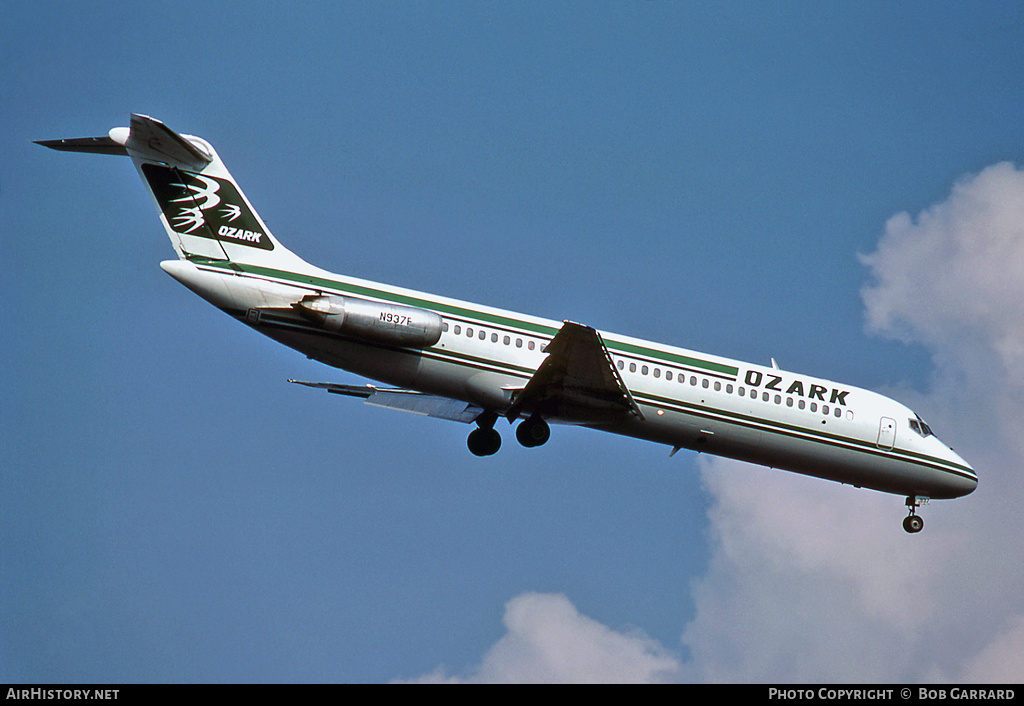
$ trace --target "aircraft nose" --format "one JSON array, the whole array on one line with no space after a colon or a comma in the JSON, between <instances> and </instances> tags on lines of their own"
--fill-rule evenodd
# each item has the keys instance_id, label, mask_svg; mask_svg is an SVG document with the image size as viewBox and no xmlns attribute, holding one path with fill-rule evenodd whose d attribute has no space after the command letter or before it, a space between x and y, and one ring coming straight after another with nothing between
<instances>
[{"instance_id":1,"label":"aircraft nose","mask_svg":"<svg viewBox=\"0 0 1024 706\"><path fill-rule=\"evenodd\" d=\"M975 476L971 478L963 478L957 485L957 496L963 496L972 493L976 489L978 482L977 477Z\"/></svg>"},{"instance_id":2,"label":"aircraft nose","mask_svg":"<svg viewBox=\"0 0 1024 706\"><path fill-rule=\"evenodd\" d=\"M972 466L951 449L948 450L951 460L958 468L956 475L951 480L952 489L955 497L967 495L971 493L976 489L978 482L977 475Z\"/></svg>"}]
</instances>

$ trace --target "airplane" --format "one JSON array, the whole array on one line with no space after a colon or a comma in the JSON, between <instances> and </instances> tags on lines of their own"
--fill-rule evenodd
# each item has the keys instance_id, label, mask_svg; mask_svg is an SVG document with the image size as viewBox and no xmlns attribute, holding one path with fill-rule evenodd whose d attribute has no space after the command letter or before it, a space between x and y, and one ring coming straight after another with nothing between
<instances>
[{"instance_id":1,"label":"airplane","mask_svg":"<svg viewBox=\"0 0 1024 706\"><path fill-rule=\"evenodd\" d=\"M175 132L154 118L132 113L129 127L113 127L106 136L37 141L53 150L130 156L150 194L178 258L159 263L163 271L238 321L312 359L383 384L354 385L288 380L374 405L474 425L466 443L474 456L493 456L502 445L497 421L518 422L514 435L524 447L540 447L550 438L552 423L582 426L668 445L672 455L684 448L906 497L905 531L919 533L925 523L916 510L933 499L951 499L972 493L979 481L973 467L937 438L923 419L905 405L872 391L780 369L774 360L762 366L607 332L570 320L556 321L332 273L307 263L275 239L207 140Z\"/></svg>"}]
</instances>

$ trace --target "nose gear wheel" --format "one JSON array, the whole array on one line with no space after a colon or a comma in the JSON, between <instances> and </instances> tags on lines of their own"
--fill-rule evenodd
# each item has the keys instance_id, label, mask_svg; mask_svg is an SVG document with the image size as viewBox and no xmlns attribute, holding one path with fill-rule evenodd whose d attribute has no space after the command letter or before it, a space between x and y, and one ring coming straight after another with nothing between
<instances>
[{"instance_id":1,"label":"nose gear wheel","mask_svg":"<svg viewBox=\"0 0 1024 706\"><path fill-rule=\"evenodd\" d=\"M909 515L903 520L903 527L905 531L911 534L915 534L921 531L924 526L924 522L923 518L916 514L916 509L920 506L928 503L928 498L917 496L907 496L906 505L909 509Z\"/></svg>"}]
</instances>

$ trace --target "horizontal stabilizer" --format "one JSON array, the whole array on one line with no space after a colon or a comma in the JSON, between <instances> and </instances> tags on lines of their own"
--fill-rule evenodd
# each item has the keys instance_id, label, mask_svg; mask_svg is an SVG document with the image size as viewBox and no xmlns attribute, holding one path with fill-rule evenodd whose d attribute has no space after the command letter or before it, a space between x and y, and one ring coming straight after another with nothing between
<instances>
[{"instance_id":1,"label":"horizontal stabilizer","mask_svg":"<svg viewBox=\"0 0 1024 706\"><path fill-rule=\"evenodd\" d=\"M359 386L289 380L289 382L326 390L335 394L364 398L366 403L375 406L409 412L420 415L466 423L474 422L484 411L481 407L451 398L408 390L392 388L378 388L371 385Z\"/></svg>"},{"instance_id":2,"label":"horizontal stabilizer","mask_svg":"<svg viewBox=\"0 0 1024 706\"><path fill-rule=\"evenodd\" d=\"M124 144L118 142L108 136L98 137L74 138L36 141L37 144L59 151L64 151L127 156L128 152Z\"/></svg>"},{"instance_id":3,"label":"horizontal stabilizer","mask_svg":"<svg viewBox=\"0 0 1024 706\"><path fill-rule=\"evenodd\" d=\"M203 149L199 141L191 141L167 127L160 121L144 115L132 114L128 146L142 157L181 166L200 171L213 160L213 156Z\"/></svg>"},{"instance_id":4,"label":"horizontal stabilizer","mask_svg":"<svg viewBox=\"0 0 1024 706\"><path fill-rule=\"evenodd\" d=\"M160 121L143 115L131 114L130 128L113 128L107 136L37 141L36 143L54 150L129 156L129 149L141 158L200 171L213 161L213 157L200 141L186 138L167 127Z\"/></svg>"}]
</instances>

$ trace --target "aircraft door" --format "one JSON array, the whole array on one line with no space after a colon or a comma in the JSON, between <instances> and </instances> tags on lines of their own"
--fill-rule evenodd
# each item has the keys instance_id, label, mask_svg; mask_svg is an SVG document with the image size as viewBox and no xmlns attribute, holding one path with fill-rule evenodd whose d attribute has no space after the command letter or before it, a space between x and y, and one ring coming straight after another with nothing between
<instances>
[{"instance_id":1,"label":"aircraft door","mask_svg":"<svg viewBox=\"0 0 1024 706\"><path fill-rule=\"evenodd\" d=\"M878 439L877 444L879 448L890 450L894 448L896 429L896 421L887 417L882 417L880 423Z\"/></svg>"}]
</instances>

